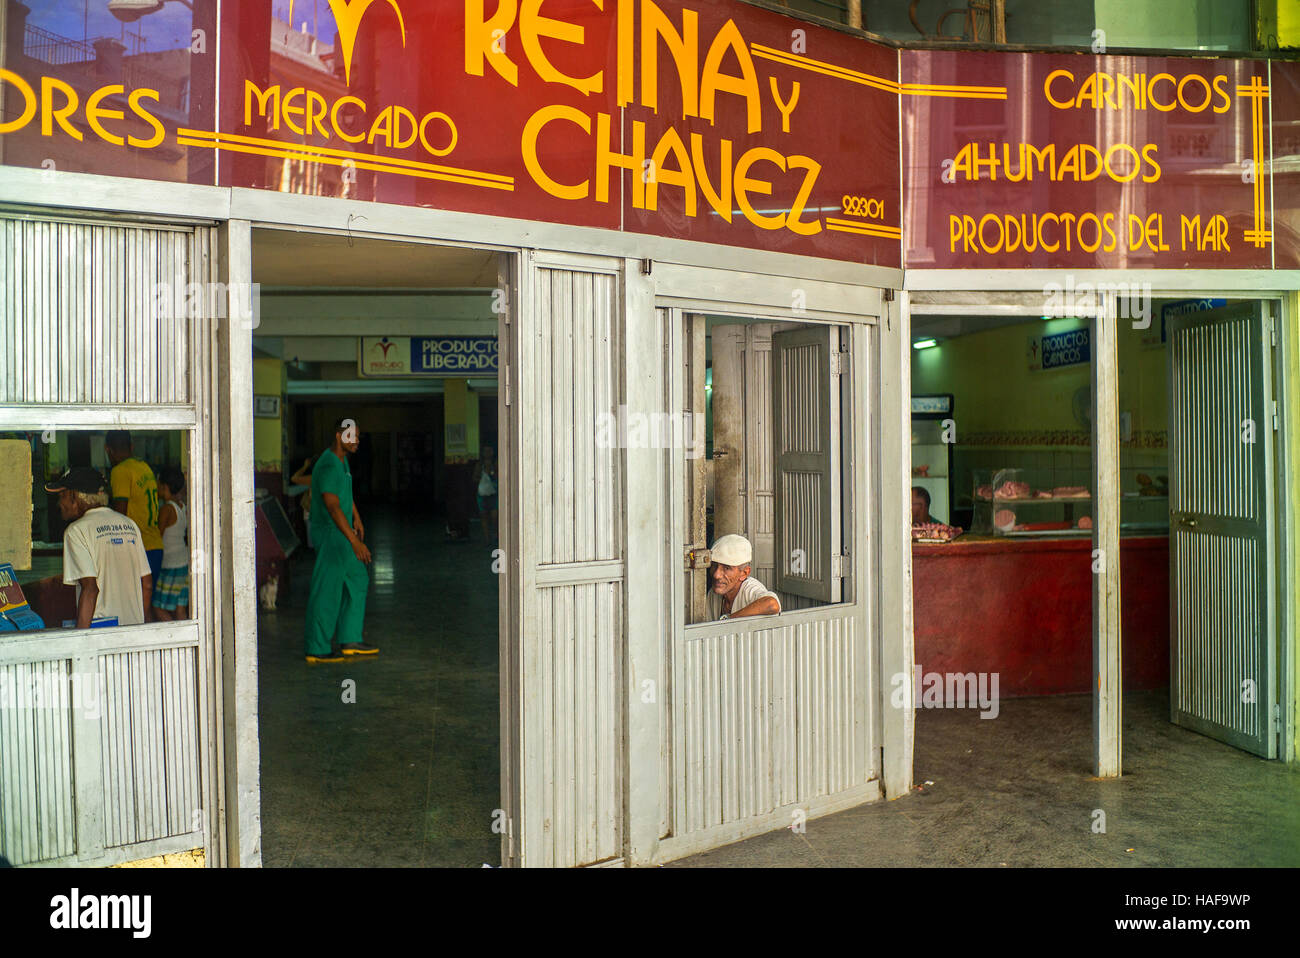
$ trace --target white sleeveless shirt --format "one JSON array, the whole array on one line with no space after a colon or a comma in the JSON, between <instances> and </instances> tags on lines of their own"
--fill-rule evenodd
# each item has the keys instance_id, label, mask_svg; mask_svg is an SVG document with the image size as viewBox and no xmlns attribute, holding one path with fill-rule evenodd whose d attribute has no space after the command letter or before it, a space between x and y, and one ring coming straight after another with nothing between
<instances>
[{"instance_id":1,"label":"white sleeveless shirt","mask_svg":"<svg viewBox=\"0 0 1300 958\"><path fill-rule=\"evenodd\" d=\"M183 504L174 498L169 503L177 512L177 520L166 528L162 533L163 545L163 555L161 567L165 569L183 567L189 565L189 549L186 541L187 523L187 512Z\"/></svg>"}]
</instances>

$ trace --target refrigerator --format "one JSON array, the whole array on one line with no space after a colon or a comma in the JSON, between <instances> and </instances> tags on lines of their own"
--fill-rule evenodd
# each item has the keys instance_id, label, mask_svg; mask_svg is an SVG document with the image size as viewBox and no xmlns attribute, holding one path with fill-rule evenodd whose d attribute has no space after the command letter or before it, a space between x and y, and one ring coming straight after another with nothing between
<instances>
[{"instance_id":1,"label":"refrigerator","mask_svg":"<svg viewBox=\"0 0 1300 958\"><path fill-rule=\"evenodd\" d=\"M952 441L944 442L945 420L953 420L954 399L951 394L912 396L912 451L912 485L924 487L931 496L930 513L935 519L946 524L952 524ZM948 430L948 438L954 438L954 430Z\"/></svg>"}]
</instances>

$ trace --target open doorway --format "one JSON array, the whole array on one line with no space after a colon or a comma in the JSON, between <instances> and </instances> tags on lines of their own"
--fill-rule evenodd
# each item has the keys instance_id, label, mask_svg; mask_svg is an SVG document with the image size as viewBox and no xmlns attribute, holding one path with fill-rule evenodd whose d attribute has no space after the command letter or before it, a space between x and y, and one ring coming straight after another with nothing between
<instances>
[{"instance_id":1,"label":"open doorway","mask_svg":"<svg viewBox=\"0 0 1300 958\"><path fill-rule=\"evenodd\" d=\"M1094 499L1094 329L1087 315L1028 316L989 295L986 314L973 301L945 311L927 304L913 320L914 585L918 707L973 708L995 718L1017 699L1043 714L1023 727L1030 734L1071 716L1085 737L1095 680L1093 657ZM1274 563L1279 534L1273 342L1275 306L1255 300L1149 293L1141 305L1120 297L1117 330L1121 652L1126 772L1180 747L1200 748L1171 722L1268 758L1278 755L1272 717L1282 689L1278 629L1281 613ZM960 747L966 751L998 724L975 722ZM1042 748L1056 751L1061 741L1044 734Z\"/></svg>"},{"instance_id":2,"label":"open doorway","mask_svg":"<svg viewBox=\"0 0 1300 958\"><path fill-rule=\"evenodd\" d=\"M253 338L259 614L258 642L263 854L267 866L480 866L501 861L501 839L493 812L501 806L498 592L503 567L497 538L498 360L499 281L504 254L476 249L265 229L253 230L253 280L260 285L260 318ZM318 463L344 462L360 528L347 523L368 551L360 641L378 652L342 656L345 627L333 634L331 652L306 658L306 621L321 614L311 591L336 531ZM365 558L345 549L342 562Z\"/></svg>"}]
</instances>

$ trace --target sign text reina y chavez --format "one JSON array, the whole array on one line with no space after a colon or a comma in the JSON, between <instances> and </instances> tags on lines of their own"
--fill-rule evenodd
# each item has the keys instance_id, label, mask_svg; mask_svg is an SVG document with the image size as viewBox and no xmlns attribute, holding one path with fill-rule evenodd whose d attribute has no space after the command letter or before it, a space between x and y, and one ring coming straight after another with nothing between
<instances>
[{"instance_id":1,"label":"sign text reina y chavez","mask_svg":"<svg viewBox=\"0 0 1300 958\"><path fill-rule=\"evenodd\" d=\"M616 19L617 75L601 69L583 77L566 74L548 51L588 42L584 26L540 13L541 3L501 0L488 16L485 0L465 0L463 65L465 76L483 77L490 71L518 89L524 63L545 83L565 85L585 95L614 95L617 107L637 106L660 111L660 50L666 50L685 116L714 123L721 110L742 110L748 135L764 133L764 100L770 97L785 133L798 106L800 84L761 83L747 41L732 18L710 35L702 35L697 11L684 7L676 23L652 0L590 0L595 8ZM586 111L561 102L537 108L525 122L518 140L523 165L533 182L552 198L609 203L613 170L630 170L633 208L656 211L663 186L683 190L685 215L695 217L705 205L728 223L737 213L760 230L786 230L805 237L822 231L822 222L806 207L822 167L813 157L782 153L767 146L739 147L729 139L692 132L685 138L670 125L654 143L647 142L646 122L632 121L627 144L622 142L619 117L601 109ZM270 129L392 149L420 150L432 157L447 157L461 138L455 117L438 109L419 115L401 104L374 104L352 94L331 99L307 87L260 86L246 79L243 94L245 125L264 117ZM570 142L585 137L594 155L594 177L564 183L548 168L537 142L550 129ZM754 198L772 194L774 178L785 176L796 197L788 210L761 210ZM351 47L344 38L345 58Z\"/></svg>"}]
</instances>

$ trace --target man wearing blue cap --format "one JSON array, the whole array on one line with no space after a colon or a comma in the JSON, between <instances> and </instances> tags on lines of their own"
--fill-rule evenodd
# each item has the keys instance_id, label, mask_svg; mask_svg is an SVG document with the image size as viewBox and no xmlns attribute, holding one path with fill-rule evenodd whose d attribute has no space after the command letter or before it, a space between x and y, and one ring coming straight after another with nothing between
<instances>
[{"instance_id":1,"label":"man wearing blue cap","mask_svg":"<svg viewBox=\"0 0 1300 958\"><path fill-rule=\"evenodd\" d=\"M64 584L77 586L76 628L89 628L95 619L116 618L118 625L142 624L151 601L152 577L139 526L130 518L108 507L107 483L97 469L75 466L45 486L47 491L58 493L60 513L70 524L64 529L63 544Z\"/></svg>"}]
</instances>

